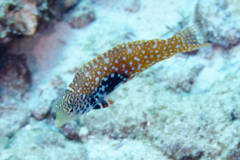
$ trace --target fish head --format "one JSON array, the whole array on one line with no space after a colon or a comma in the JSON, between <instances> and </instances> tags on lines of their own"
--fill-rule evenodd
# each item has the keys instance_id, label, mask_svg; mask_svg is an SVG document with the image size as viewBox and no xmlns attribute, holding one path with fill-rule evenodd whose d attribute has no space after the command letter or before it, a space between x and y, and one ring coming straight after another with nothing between
<instances>
[{"instance_id":1,"label":"fish head","mask_svg":"<svg viewBox=\"0 0 240 160\"><path fill-rule=\"evenodd\" d=\"M60 98L56 104L56 119L55 124L59 127L68 122L76 119L79 118L79 113L78 109L79 104L75 104L74 101L74 96L71 94L74 94L70 91L66 90L64 95L61 99Z\"/></svg>"}]
</instances>

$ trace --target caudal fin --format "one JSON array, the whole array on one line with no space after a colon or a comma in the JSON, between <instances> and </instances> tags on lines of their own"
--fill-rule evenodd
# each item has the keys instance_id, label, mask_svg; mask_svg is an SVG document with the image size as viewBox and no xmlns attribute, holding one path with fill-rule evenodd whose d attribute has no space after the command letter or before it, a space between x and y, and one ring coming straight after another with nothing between
<instances>
[{"instance_id":1,"label":"caudal fin","mask_svg":"<svg viewBox=\"0 0 240 160\"><path fill-rule=\"evenodd\" d=\"M187 49L187 51L191 51L196 50L203 47L208 47L212 44L211 43L207 43L208 40L207 35L202 26L198 23L197 23L192 26L187 28L181 32L177 34L177 35L181 37L183 42L183 47L186 47Z\"/></svg>"}]
</instances>

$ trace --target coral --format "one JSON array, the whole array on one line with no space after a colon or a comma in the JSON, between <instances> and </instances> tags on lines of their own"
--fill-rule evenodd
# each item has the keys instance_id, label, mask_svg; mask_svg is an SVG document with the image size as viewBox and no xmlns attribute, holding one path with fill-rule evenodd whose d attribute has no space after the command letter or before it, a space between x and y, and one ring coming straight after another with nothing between
<instances>
[{"instance_id":1,"label":"coral","mask_svg":"<svg viewBox=\"0 0 240 160\"><path fill-rule=\"evenodd\" d=\"M218 29L226 27L229 31L226 24L215 27L213 31L208 30L213 46L208 51L202 50L193 54L180 54L167 61L163 61L148 69L127 83L121 86L108 98L116 101L110 107L90 112L80 118L80 123L69 124L60 129L55 126L55 101L61 96L68 84L72 81L74 74L83 64L112 47L123 42L129 42L137 39L168 38L183 28L191 25L196 4L203 3L210 6L202 6L206 12L211 13L211 9L216 7L212 3L195 0L191 1L187 0L139 1L140 7L137 12L131 12L125 7L133 7L123 0L86 0L91 3L87 7L92 9L97 17L92 24L80 29L72 29L68 23L74 9L74 5L68 9L64 5L62 0L37 0L38 18L38 24L46 23L50 28L40 25L41 29L34 36L25 36L17 38L9 31L6 38L14 38L15 51L9 50L10 56L1 56L0 63L1 72L0 83L0 159L64 159L75 160L96 159L103 160L108 159L115 160L119 159L184 160L201 160L224 159L235 160L239 158L240 116L240 80L240 51L240 46L235 46L229 50L223 48L221 40L210 35L219 31ZM24 70L30 70L31 83L26 82ZM233 12L225 21L231 25L235 16ZM222 40L229 46L234 45L229 43L228 38L223 36ZM13 56L12 53L28 55L27 59L23 57ZM221 6L215 14L221 17L223 12ZM19 7L16 5L9 5L9 9L14 11ZM221 18L216 17L211 23L222 22ZM24 67L25 60L33 64L32 66ZM1 1L12 4L19 1L3 0ZM170 33L163 37L164 33L168 32L167 26L171 27ZM219 4L232 2L229 0L219 1ZM25 82L15 84L15 78L19 78L18 82ZM236 8L230 4L226 9ZM202 12L203 17L207 22L206 14ZM10 76L9 86L6 78ZM228 32L220 34L229 36ZM232 26L233 30L239 26ZM7 72L7 65L11 70ZM184 17L178 14L183 12ZM79 1L84 4L87 1ZM57 1L63 3L57 5ZM173 26L178 26L175 30ZM207 27L206 23L202 23ZM3 87L3 83L7 85Z\"/></svg>"},{"instance_id":2,"label":"coral","mask_svg":"<svg viewBox=\"0 0 240 160\"><path fill-rule=\"evenodd\" d=\"M196 11L196 20L201 22L206 29L209 36L209 39L212 43L223 46L223 47L228 48L234 45L235 45L239 44L240 40L240 4L238 0L226 0L222 1L216 0L203 1L199 0L197 4Z\"/></svg>"},{"instance_id":3,"label":"coral","mask_svg":"<svg viewBox=\"0 0 240 160\"><path fill-rule=\"evenodd\" d=\"M76 8L72 14L72 16L69 22L70 26L73 28L80 28L84 27L88 25L95 20L96 16L95 18L95 12L88 6L84 3L80 3Z\"/></svg>"},{"instance_id":4,"label":"coral","mask_svg":"<svg viewBox=\"0 0 240 160\"><path fill-rule=\"evenodd\" d=\"M78 160L82 160L87 159L86 151L83 145L79 143L73 143L66 139L62 134L55 130L49 127L43 122L37 122L33 121L24 127L12 137L11 141L8 142L8 146L0 155L0 159L20 159L24 158L35 159L59 159Z\"/></svg>"},{"instance_id":5,"label":"coral","mask_svg":"<svg viewBox=\"0 0 240 160\"><path fill-rule=\"evenodd\" d=\"M14 39L14 37L21 35L25 36L29 36L34 35L40 22L46 21L50 21L50 19L62 19L64 13L71 8L72 8L80 1L76 0L59 0L61 1L54 0L48 1L50 0L8 0L6 1L0 1L0 46L3 47Z\"/></svg>"},{"instance_id":6,"label":"coral","mask_svg":"<svg viewBox=\"0 0 240 160\"><path fill-rule=\"evenodd\" d=\"M1 45L7 44L11 39L11 34L14 35L25 35L29 36L34 34L36 30L38 22L38 17L37 12L38 12L37 8L37 4L35 1L25 0L19 0L15 1L9 1L1 2L0 7L0 39Z\"/></svg>"}]
</instances>

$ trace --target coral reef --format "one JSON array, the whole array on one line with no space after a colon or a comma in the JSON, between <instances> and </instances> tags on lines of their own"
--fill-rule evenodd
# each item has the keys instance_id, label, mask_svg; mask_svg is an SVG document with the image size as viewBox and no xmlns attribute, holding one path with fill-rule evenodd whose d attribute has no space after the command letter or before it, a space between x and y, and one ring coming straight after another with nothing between
<instances>
[{"instance_id":1,"label":"coral reef","mask_svg":"<svg viewBox=\"0 0 240 160\"><path fill-rule=\"evenodd\" d=\"M72 28L81 28L86 26L95 20L95 13L91 7L89 7L88 3L80 3L74 10L70 19L69 23Z\"/></svg>"},{"instance_id":2,"label":"coral reef","mask_svg":"<svg viewBox=\"0 0 240 160\"><path fill-rule=\"evenodd\" d=\"M0 155L1 159L11 159L9 158L17 159L21 159L24 157L28 159L83 159L87 159L86 151L83 145L79 145L78 143L73 144L72 142L67 140L61 133L55 132L50 128L40 121L36 124L33 120L31 123L24 127L18 132L13 136L11 142L8 143L8 148L2 151ZM23 137L27 137L25 141L21 141ZM48 152L52 150L55 152Z\"/></svg>"},{"instance_id":3,"label":"coral reef","mask_svg":"<svg viewBox=\"0 0 240 160\"><path fill-rule=\"evenodd\" d=\"M28 109L18 107L17 104L13 105L1 103L2 106L0 106L0 121L1 125L0 128L1 132L0 133L0 137L11 137L19 130L28 123L29 117L30 115Z\"/></svg>"},{"instance_id":4,"label":"coral reef","mask_svg":"<svg viewBox=\"0 0 240 160\"><path fill-rule=\"evenodd\" d=\"M36 31L39 24L39 20L44 21L50 21L53 19L62 19L63 14L69 9L75 6L78 2L78 0L62 0L58 1L54 0L53 1L43 0L10 0L6 1L2 0L0 2L0 46L2 50L5 45L9 44L14 38L20 36L20 35L25 36L30 36L34 35Z\"/></svg>"},{"instance_id":5,"label":"coral reef","mask_svg":"<svg viewBox=\"0 0 240 160\"><path fill-rule=\"evenodd\" d=\"M35 0L2 1L0 9L1 39L2 45L13 40L11 47L5 45L7 52L1 52L0 69L0 159L69 159L97 159L101 160L110 159L141 159L164 160L173 159L184 160L188 159L201 160L224 159L234 160L239 158L240 128L240 81L240 58L238 1L230 0L222 1L176 0L170 1L166 0L162 1L151 0L147 1L135 0L127 1L119 0L62 1ZM105 109L91 111L80 118L76 121L57 128L54 122L55 118L55 103L62 94L72 80L75 73L82 65L116 45L130 41L159 38L168 38L191 24L198 20L207 30L212 47L192 53L180 54L154 65L127 83L121 86L108 97L115 103ZM94 12L94 21L89 20L76 23L89 24L84 27L72 28L69 23L77 12L78 7L86 8L87 13ZM37 26L24 24L35 22L20 19L23 14L37 19ZM14 16L20 16L18 25L5 19L10 15L9 20L16 20ZM18 32L14 33L10 26L14 27ZM37 8L37 14L30 13ZM31 32L35 35L28 36ZM19 5L24 2L24 6ZM28 8L32 4L32 8Z\"/></svg>"},{"instance_id":6,"label":"coral reef","mask_svg":"<svg viewBox=\"0 0 240 160\"><path fill-rule=\"evenodd\" d=\"M209 40L214 43L218 45L220 45L226 48L239 44L240 40L240 4L238 0L225 0L227 1L211 0L207 1L207 2L199 0L197 4L196 15L196 19L202 23L206 29L208 34L209 34Z\"/></svg>"}]
</instances>

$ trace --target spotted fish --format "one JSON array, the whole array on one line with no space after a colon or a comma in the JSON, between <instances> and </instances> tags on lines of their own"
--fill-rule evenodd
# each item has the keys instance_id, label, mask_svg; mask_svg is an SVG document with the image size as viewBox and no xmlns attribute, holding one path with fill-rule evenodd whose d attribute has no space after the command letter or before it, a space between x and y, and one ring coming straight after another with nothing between
<instances>
[{"instance_id":1,"label":"spotted fish","mask_svg":"<svg viewBox=\"0 0 240 160\"><path fill-rule=\"evenodd\" d=\"M93 109L105 108L114 102L110 100L106 100L107 95L108 95L120 85L127 82L146 69L158 62L169 58L178 53L189 52L205 47L210 46L210 43L206 43L206 36L202 34L201 28L196 25L188 28L177 34L171 38L164 40L157 39L145 41L136 41L120 45L99 56L86 64L76 73L74 79L65 92L62 98L56 103L56 125L60 126L69 121L76 119L81 115L88 112Z\"/></svg>"}]
</instances>

